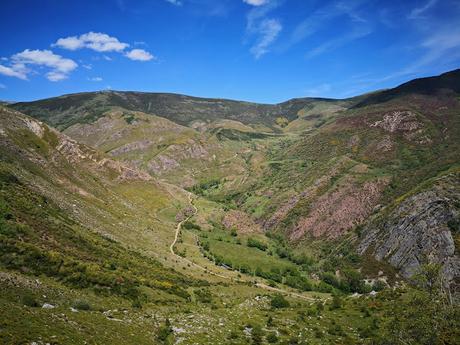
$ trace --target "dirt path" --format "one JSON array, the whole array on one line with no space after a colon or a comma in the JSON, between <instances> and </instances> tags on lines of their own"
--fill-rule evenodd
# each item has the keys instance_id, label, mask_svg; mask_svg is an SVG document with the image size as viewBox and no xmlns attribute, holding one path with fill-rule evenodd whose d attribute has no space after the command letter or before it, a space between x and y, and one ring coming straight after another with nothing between
<instances>
[{"instance_id":1,"label":"dirt path","mask_svg":"<svg viewBox=\"0 0 460 345\"><path fill-rule=\"evenodd\" d=\"M196 207L193 203L192 193L189 192L188 195L189 204L193 207L194 211L192 215L189 216L183 220L178 223L176 227L175 236L174 240L170 246L170 250L171 254L182 259L186 259L178 255L174 252L174 247L178 239L183 222L184 223L194 216L198 211Z\"/></svg>"},{"instance_id":2,"label":"dirt path","mask_svg":"<svg viewBox=\"0 0 460 345\"><path fill-rule=\"evenodd\" d=\"M171 254L180 260L189 264L211 275L224 279L239 283L250 283L250 281L231 277L220 274L212 271L202 266L195 263L194 262L175 253L174 248L176 244L183 224L195 215L199 211L196 207L193 202L193 198L192 193L188 192L188 197L190 205L192 206L194 210L193 214L192 214L177 224L174 239L170 246L170 250ZM256 282L255 286L266 290L281 293L289 296L306 300L311 301L315 301L315 299L310 297L304 296L300 294L277 288L266 285L267 284Z\"/></svg>"}]
</instances>

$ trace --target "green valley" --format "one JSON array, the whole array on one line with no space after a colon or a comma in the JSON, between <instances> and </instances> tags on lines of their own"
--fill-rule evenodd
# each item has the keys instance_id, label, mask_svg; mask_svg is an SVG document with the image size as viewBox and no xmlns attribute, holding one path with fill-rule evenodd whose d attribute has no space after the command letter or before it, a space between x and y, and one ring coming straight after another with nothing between
<instances>
[{"instance_id":1,"label":"green valley","mask_svg":"<svg viewBox=\"0 0 460 345\"><path fill-rule=\"evenodd\" d=\"M439 76L414 80L395 88L347 99L299 98L273 105L170 94L115 91L86 92L36 101L0 104L0 343L9 344L455 344L460 340L460 87L460 69Z\"/></svg>"}]
</instances>

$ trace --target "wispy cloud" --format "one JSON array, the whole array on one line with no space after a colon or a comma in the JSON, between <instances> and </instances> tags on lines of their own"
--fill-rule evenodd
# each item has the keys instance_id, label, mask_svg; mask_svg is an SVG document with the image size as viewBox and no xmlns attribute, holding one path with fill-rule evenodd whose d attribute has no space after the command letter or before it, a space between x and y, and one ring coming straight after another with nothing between
<instances>
[{"instance_id":1,"label":"wispy cloud","mask_svg":"<svg viewBox=\"0 0 460 345\"><path fill-rule=\"evenodd\" d=\"M248 0L247 3L254 6L248 13L247 18L247 25L246 30L249 35L256 37L254 42L250 49L251 54L257 59L258 59L270 51L270 46L275 42L283 28L280 19L267 17L269 13L280 5L281 2L277 0L268 0L264 1L256 0Z\"/></svg>"},{"instance_id":2,"label":"wispy cloud","mask_svg":"<svg viewBox=\"0 0 460 345\"><path fill-rule=\"evenodd\" d=\"M275 41L282 29L282 25L278 20L274 19L264 19L260 24L258 31L260 35L256 44L252 46L250 50L257 60L258 59L269 51L269 46Z\"/></svg>"},{"instance_id":3,"label":"wispy cloud","mask_svg":"<svg viewBox=\"0 0 460 345\"><path fill-rule=\"evenodd\" d=\"M426 12L428 10L433 7L437 4L438 0L429 0L421 6L419 7L414 8L409 14L408 17L410 19L416 19L422 16L422 14Z\"/></svg>"},{"instance_id":4,"label":"wispy cloud","mask_svg":"<svg viewBox=\"0 0 460 345\"><path fill-rule=\"evenodd\" d=\"M351 42L364 37L372 33L372 29L369 27L359 27L352 31L341 36L332 39L323 43L307 52L306 57L308 59L313 58L322 54L328 52L335 50Z\"/></svg>"},{"instance_id":5,"label":"wispy cloud","mask_svg":"<svg viewBox=\"0 0 460 345\"><path fill-rule=\"evenodd\" d=\"M6 89L6 85L5 85L1 83L0 84L0 89Z\"/></svg>"},{"instance_id":6,"label":"wispy cloud","mask_svg":"<svg viewBox=\"0 0 460 345\"><path fill-rule=\"evenodd\" d=\"M341 16L347 16L353 23L365 23L366 21L358 11L363 2L362 0L355 0L347 2L340 1L336 1L326 6L319 8L297 25L293 31L289 40L286 45L285 49L286 49L293 45L297 44L322 29L328 26L331 21Z\"/></svg>"},{"instance_id":7,"label":"wispy cloud","mask_svg":"<svg viewBox=\"0 0 460 345\"><path fill-rule=\"evenodd\" d=\"M92 77L87 79L90 81L97 82L99 82L103 81L103 78L101 77Z\"/></svg>"},{"instance_id":8,"label":"wispy cloud","mask_svg":"<svg viewBox=\"0 0 460 345\"><path fill-rule=\"evenodd\" d=\"M431 73L435 70L439 69L444 70L460 59L460 27L454 23L438 23L432 22L432 26L428 32L411 48L418 57L408 64L393 71L389 71L382 76L378 76L374 77L370 76L350 81L355 86L351 86L341 95L344 97L364 92L386 84L391 81L398 80L402 78L412 78L423 73Z\"/></svg>"},{"instance_id":9,"label":"wispy cloud","mask_svg":"<svg viewBox=\"0 0 460 345\"><path fill-rule=\"evenodd\" d=\"M53 53L52 51L46 50L31 50L27 49L22 52L16 54L11 57L11 62L10 66L6 66L0 65L0 73L9 76L21 79L26 80L30 73L34 72L29 66L42 66L50 68L50 71L46 73L47 79L51 81L59 81L67 78L70 73L78 67L78 64L72 60Z\"/></svg>"}]
</instances>

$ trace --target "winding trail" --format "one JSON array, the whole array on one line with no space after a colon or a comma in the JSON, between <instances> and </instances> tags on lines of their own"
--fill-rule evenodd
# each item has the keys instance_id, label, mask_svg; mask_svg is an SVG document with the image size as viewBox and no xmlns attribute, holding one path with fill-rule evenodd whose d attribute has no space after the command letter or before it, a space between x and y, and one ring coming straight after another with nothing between
<instances>
[{"instance_id":1,"label":"winding trail","mask_svg":"<svg viewBox=\"0 0 460 345\"><path fill-rule=\"evenodd\" d=\"M234 282L247 284L252 282L237 278L230 277L214 272L188 259L177 254L174 250L176 244L183 224L197 214L198 210L193 201L193 194L190 192L188 192L188 199L190 204L194 210L193 214L192 214L181 221L177 224L174 239L170 246L170 253L178 259L191 265L211 275ZM258 282L253 285L255 286L269 291L281 293L285 295L310 301L316 301L316 299L309 297L296 293L270 286L263 283Z\"/></svg>"},{"instance_id":2,"label":"winding trail","mask_svg":"<svg viewBox=\"0 0 460 345\"><path fill-rule=\"evenodd\" d=\"M170 250L171 254L182 259L185 259L175 253L174 251L174 247L178 239L182 225L191 218L199 211L193 203L193 200L192 193L188 191L188 196L189 204L193 207L194 211L193 214L192 214L181 221L177 224L176 228L174 241L172 242L170 246Z\"/></svg>"}]
</instances>

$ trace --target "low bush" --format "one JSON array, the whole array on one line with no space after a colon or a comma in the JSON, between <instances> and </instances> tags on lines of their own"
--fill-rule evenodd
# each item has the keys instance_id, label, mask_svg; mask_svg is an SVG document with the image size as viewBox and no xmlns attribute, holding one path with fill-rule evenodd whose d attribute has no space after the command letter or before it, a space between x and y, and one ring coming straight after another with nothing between
<instances>
[{"instance_id":1,"label":"low bush","mask_svg":"<svg viewBox=\"0 0 460 345\"><path fill-rule=\"evenodd\" d=\"M272 296L271 301L270 303L272 307L277 309L286 308L290 306L290 303L286 300L284 296L280 294L276 294Z\"/></svg>"}]
</instances>

